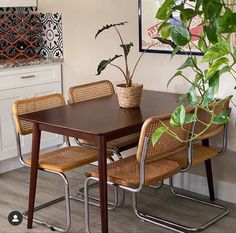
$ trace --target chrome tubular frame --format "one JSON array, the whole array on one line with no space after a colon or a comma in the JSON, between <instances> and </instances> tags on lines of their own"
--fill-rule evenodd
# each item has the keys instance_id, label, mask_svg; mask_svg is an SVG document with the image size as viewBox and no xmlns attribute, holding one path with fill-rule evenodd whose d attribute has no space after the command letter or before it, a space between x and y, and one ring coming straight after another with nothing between
<instances>
[{"instance_id":1,"label":"chrome tubular frame","mask_svg":"<svg viewBox=\"0 0 236 233\"><path fill-rule=\"evenodd\" d=\"M169 183L171 192L176 196L202 204L211 207L222 210L223 212L212 218L202 225L197 227L190 227L168 220L140 212L137 207L137 193L140 192L144 184L145 178L145 161L147 149L149 139L147 136L144 141L143 149L142 154L142 158L140 162L140 184L138 188L132 188L120 185L115 184L111 182L106 182L110 185L113 185L128 191L132 192L132 205L135 213L137 217L145 221L165 228L179 233L192 232L198 232L203 230L215 223L221 219L229 213L229 210L225 207L221 205L204 201L200 199L195 198L177 193L174 189L172 176ZM91 180L95 180L98 181L98 178L94 177L88 177L85 181L85 187L84 185L85 195L85 232L90 233L89 218L89 206L88 199L89 201L88 194L89 196L88 189L88 185ZM190 143L188 150L190 154L192 147ZM191 165L191 157L189 155L189 161Z\"/></svg>"}]
</instances>

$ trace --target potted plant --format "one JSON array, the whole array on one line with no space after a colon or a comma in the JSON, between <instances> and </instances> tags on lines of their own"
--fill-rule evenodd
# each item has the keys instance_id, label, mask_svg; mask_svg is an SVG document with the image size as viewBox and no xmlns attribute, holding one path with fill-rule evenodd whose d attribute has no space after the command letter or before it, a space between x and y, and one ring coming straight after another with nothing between
<instances>
[{"instance_id":1,"label":"potted plant","mask_svg":"<svg viewBox=\"0 0 236 233\"><path fill-rule=\"evenodd\" d=\"M223 124L230 121L229 112L224 110L216 116L213 110L209 105L214 106L217 100L217 95L220 84L220 79L223 74L227 74L236 80L236 72L235 68L236 60L236 52L235 43L230 45L230 39L236 31L236 14L231 8L236 5L233 1L219 0L210 1L208 0L185 0L181 1L171 0L164 0L155 17L161 21L159 29L161 37L156 37L162 42L172 44L173 48L172 57L176 55L178 51L185 52L188 47L187 59L168 82L168 86L174 78L184 78L189 84L189 91L180 96L180 102L185 99L194 109L194 113L187 115L183 103L173 112L170 124L174 127L182 127L185 123L198 121L198 111L205 110L212 118L203 131L193 135L192 139L197 138L200 134L204 132L213 124ZM167 126L163 125L162 127L158 128L151 138L154 145L164 133L171 133ZM200 18L199 29L197 33L190 28L191 24L196 17ZM198 58L192 54L193 45L203 56ZM191 69L194 76L188 77L185 73L186 69ZM192 37L198 38L197 43L193 43ZM171 134L179 140L177 135Z\"/></svg>"},{"instance_id":2,"label":"potted plant","mask_svg":"<svg viewBox=\"0 0 236 233\"><path fill-rule=\"evenodd\" d=\"M142 84L134 84L133 81L133 77L138 64L140 60L144 53L141 54L136 62L132 71L130 70L128 62L128 57L130 50L133 45L133 42L127 43L124 42L118 27L125 25L128 22L121 22L119 23L106 25L99 29L95 36L95 39L101 33L108 29L113 28L117 33L119 37L120 41L120 46L122 50L123 55L116 55L113 57L106 60L102 60L99 64L97 68L97 75L100 75L103 70L109 65L114 67L118 69L121 72L125 79L125 84L121 84L117 85L117 91L118 99L120 107L127 108L131 108L139 106L141 99L142 92L143 86ZM112 62L121 57L125 58L124 59L124 69L120 66Z\"/></svg>"}]
</instances>

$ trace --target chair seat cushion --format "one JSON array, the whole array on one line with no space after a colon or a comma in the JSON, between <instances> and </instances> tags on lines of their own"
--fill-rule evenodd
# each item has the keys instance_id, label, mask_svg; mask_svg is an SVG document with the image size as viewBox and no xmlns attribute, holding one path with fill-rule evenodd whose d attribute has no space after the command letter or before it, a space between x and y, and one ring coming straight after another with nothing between
<instances>
[{"instance_id":1,"label":"chair seat cushion","mask_svg":"<svg viewBox=\"0 0 236 233\"><path fill-rule=\"evenodd\" d=\"M193 165L201 163L218 155L218 149L210 147L206 147L201 145L193 144L193 156L192 163ZM181 165L181 168L185 168L187 165L187 150L185 150L169 156L166 158L173 160L177 162Z\"/></svg>"},{"instance_id":2,"label":"chair seat cushion","mask_svg":"<svg viewBox=\"0 0 236 233\"><path fill-rule=\"evenodd\" d=\"M139 175L140 165L136 159L136 155L135 155L116 161L107 165L107 179L111 182L120 185L131 187L139 187ZM175 161L165 159L161 159L163 160L153 161L145 164L145 185L154 184L167 178L175 174L180 171L180 165ZM98 177L98 169L96 168L89 171L86 175L89 176Z\"/></svg>"},{"instance_id":3,"label":"chair seat cushion","mask_svg":"<svg viewBox=\"0 0 236 233\"><path fill-rule=\"evenodd\" d=\"M70 146L72 147L67 147L48 152L49 153L41 154L39 157L39 168L46 169L59 172L64 172L75 168L97 161L98 157L97 156L97 150L95 149L86 148L75 146ZM31 165L31 159L27 159L26 162L29 165ZM108 157L112 156L112 153L107 153Z\"/></svg>"}]
</instances>

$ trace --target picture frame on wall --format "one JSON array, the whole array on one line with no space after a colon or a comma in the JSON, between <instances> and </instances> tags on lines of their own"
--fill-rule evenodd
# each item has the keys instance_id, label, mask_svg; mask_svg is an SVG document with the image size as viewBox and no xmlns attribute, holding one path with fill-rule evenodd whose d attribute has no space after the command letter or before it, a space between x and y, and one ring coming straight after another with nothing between
<instances>
[{"instance_id":1,"label":"picture frame on wall","mask_svg":"<svg viewBox=\"0 0 236 233\"><path fill-rule=\"evenodd\" d=\"M138 0L138 5L139 27L139 52L159 53L163 53L168 54L172 53L173 49L170 45L161 43L161 42L154 38L160 35L158 29L161 22L155 17L158 9L165 0ZM202 28L201 23L201 18L196 17L192 22L190 30L194 33L201 33ZM192 45L191 50L193 55L201 55L203 54ZM187 45L184 52L180 52L177 54L190 54L189 49ZM192 39L193 43L198 43L198 37L193 36ZM177 13L175 16L177 20L181 20ZM181 2L181 0L177 0L175 1Z\"/></svg>"}]
</instances>

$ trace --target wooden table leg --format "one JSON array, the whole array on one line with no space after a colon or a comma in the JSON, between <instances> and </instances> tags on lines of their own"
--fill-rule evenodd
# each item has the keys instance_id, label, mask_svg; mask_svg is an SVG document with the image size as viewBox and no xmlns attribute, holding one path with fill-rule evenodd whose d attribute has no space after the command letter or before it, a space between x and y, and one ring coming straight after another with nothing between
<instances>
[{"instance_id":1,"label":"wooden table leg","mask_svg":"<svg viewBox=\"0 0 236 233\"><path fill-rule=\"evenodd\" d=\"M35 201L36 187L37 181L38 161L40 148L40 144L41 132L39 129L39 125L35 123L34 122L33 127L32 143L31 162L31 167L30 180L29 193L28 212L28 221L27 228L30 229L32 228L33 220L34 209Z\"/></svg>"},{"instance_id":2,"label":"wooden table leg","mask_svg":"<svg viewBox=\"0 0 236 233\"><path fill-rule=\"evenodd\" d=\"M107 169L106 150L106 142L104 137L102 136L101 135L98 139L98 157L99 177L99 183L100 199L100 203L101 221L101 225L102 233L108 233L108 220L107 201Z\"/></svg>"}]
</instances>

